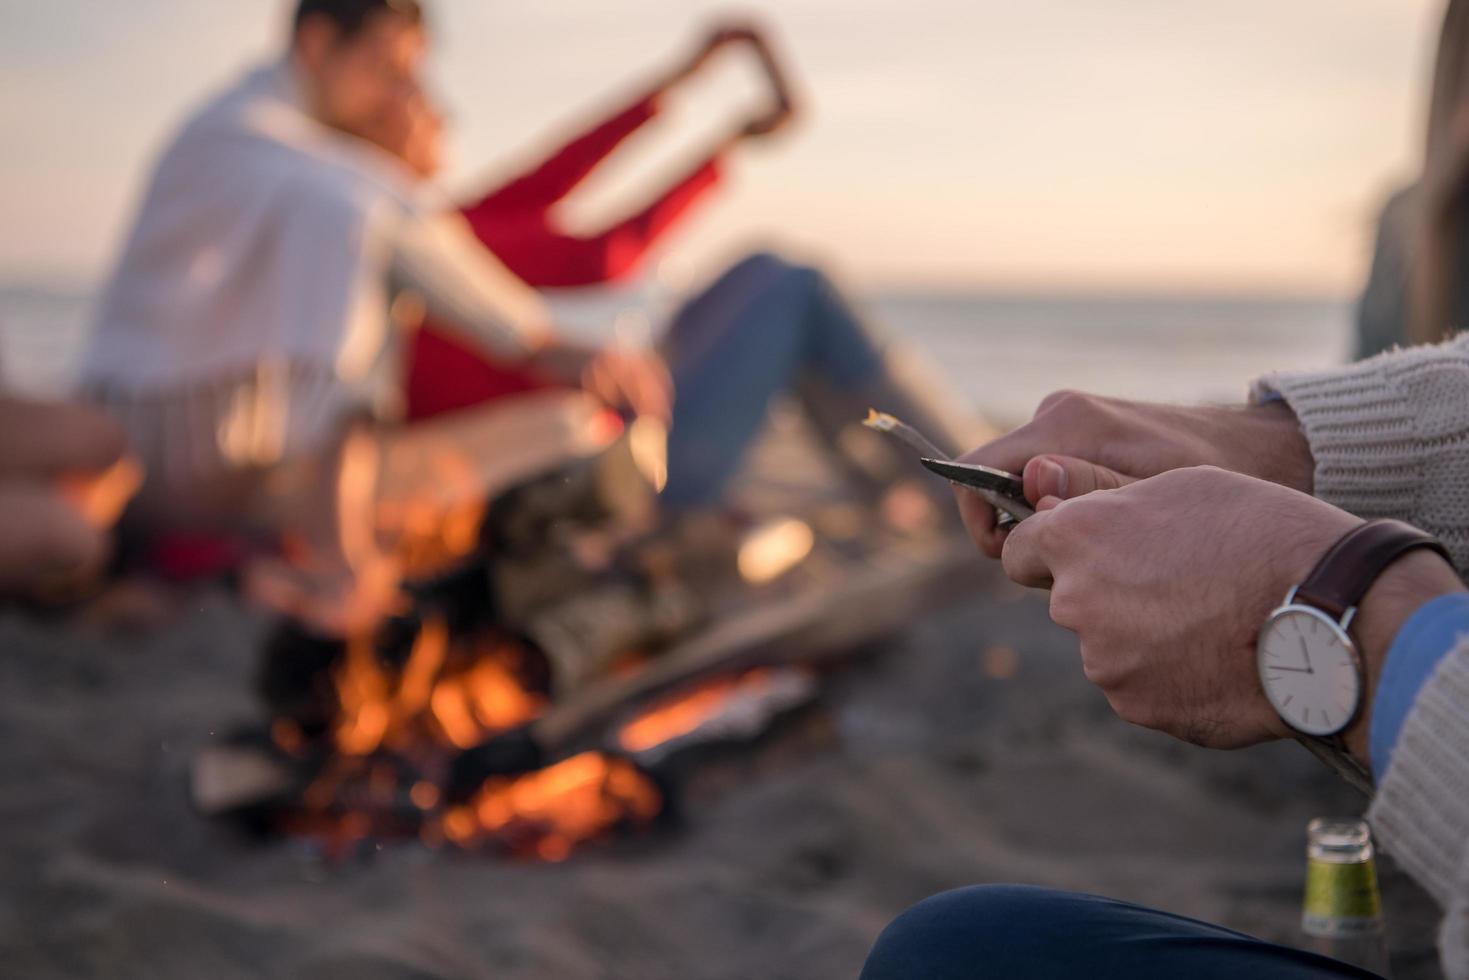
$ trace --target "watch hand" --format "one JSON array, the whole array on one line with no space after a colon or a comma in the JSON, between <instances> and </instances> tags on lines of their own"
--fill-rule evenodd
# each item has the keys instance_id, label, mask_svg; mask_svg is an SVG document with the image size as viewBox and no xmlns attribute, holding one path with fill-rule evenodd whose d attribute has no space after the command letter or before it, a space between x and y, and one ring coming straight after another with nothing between
<instances>
[{"instance_id":1,"label":"watch hand","mask_svg":"<svg viewBox=\"0 0 1469 980\"><path fill-rule=\"evenodd\" d=\"M1265 668L1272 671L1291 672L1309 674L1313 674L1314 670L1308 667L1304 668L1284 667L1271 664L1267 664Z\"/></svg>"},{"instance_id":2,"label":"watch hand","mask_svg":"<svg viewBox=\"0 0 1469 980\"><path fill-rule=\"evenodd\" d=\"M1301 647L1304 661L1306 665L1304 670L1299 672L1314 673L1311 663L1308 646L1304 637L1300 637L1299 640Z\"/></svg>"}]
</instances>

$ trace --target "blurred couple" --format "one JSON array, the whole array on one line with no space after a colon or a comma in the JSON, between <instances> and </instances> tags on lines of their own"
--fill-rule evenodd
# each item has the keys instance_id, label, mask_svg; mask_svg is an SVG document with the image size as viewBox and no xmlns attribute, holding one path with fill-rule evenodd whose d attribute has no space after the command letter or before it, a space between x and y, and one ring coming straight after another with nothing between
<instances>
[{"instance_id":1,"label":"blurred couple","mask_svg":"<svg viewBox=\"0 0 1469 980\"><path fill-rule=\"evenodd\" d=\"M148 532L233 533L267 540L285 530L305 531L319 548L341 547L342 501L334 489L350 433L367 434L384 458L442 419L466 452L547 467L547 428L522 424L527 404L583 429L594 416L566 408L590 402L668 426L665 506L672 512L716 504L778 393L794 393L837 456L839 432L874 403L904 416L957 449L963 424L935 394L930 378L911 384L824 274L769 254L752 255L728 270L675 314L655 352L583 345L560 333L535 288L593 285L631 276L650 248L718 184L723 162L736 147L786 128L795 111L784 74L761 33L745 26L717 30L684 62L621 110L541 164L461 211L434 194L428 182L439 168L443 124L419 80L431 37L418 0L300 0L286 54L214 97L193 115L163 154L103 300L83 372L86 394L120 420L149 474L134 514ZM727 49L749 49L770 80L770 101L630 217L592 237L560 231L550 211L631 134L656 117L667 93ZM579 442L574 432L562 434L568 455Z\"/></svg>"}]
</instances>

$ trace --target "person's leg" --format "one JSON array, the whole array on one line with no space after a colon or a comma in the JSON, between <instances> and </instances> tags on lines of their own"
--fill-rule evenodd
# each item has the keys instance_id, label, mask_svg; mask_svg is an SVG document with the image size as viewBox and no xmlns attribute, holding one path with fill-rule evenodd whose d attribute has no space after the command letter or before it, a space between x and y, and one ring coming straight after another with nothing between
<instances>
[{"instance_id":1,"label":"person's leg","mask_svg":"<svg viewBox=\"0 0 1469 980\"><path fill-rule=\"evenodd\" d=\"M1018 980L1082 976L1090 980L1149 980L1153 978L1209 980L1373 980L1374 975L1319 955L1275 945L1214 925L1110 899L1025 886L995 885L961 889L930 898L901 915L879 938L862 973L861 980L980 980L991 977Z\"/></svg>"},{"instance_id":2,"label":"person's leg","mask_svg":"<svg viewBox=\"0 0 1469 980\"><path fill-rule=\"evenodd\" d=\"M678 313L663 344L677 392L669 449L669 482L663 500L675 508L714 502L762 426L770 400L781 392L798 394L816 426L833 442L840 429L860 421L869 405L898 414L953 448L955 426L931 392L904 382L893 369L893 358L880 346L831 282L818 270L789 263L771 254L757 254L739 263Z\"/></svg>"},{"instance_id":3,"label":"person's leg","mask_svg":"<svg viewBox=\"0 0 1469 980\"><path fill-rule=\"evenodd\" d=\"M56 488L41 482L0 482L0 594L13 594L33 598L66 596L81 589L99 575L111 551L106 533L89 525L81 513L64 499Z\"/></svg>"},{"instance_id":4,"label":"person's leg","mask_svg":"<svg viewBox=\"0 0 1469 980\"><path fill-rule=\"evenodd\" d=\"M105 413L88 405L74 402L44 401L0 395L0 478L46 479L65 474L100 473L117 463L127 450L126 438L121 426Z\"/></svg>"}]
</instances>

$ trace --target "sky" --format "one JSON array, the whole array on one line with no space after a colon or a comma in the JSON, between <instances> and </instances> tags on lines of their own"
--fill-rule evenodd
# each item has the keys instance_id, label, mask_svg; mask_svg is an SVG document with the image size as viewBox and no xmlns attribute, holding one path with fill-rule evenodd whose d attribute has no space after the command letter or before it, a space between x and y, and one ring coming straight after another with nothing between
<instances>
[{"instance_id":1,"label":"sky","mask_svg":"<svg viewBox=\"0 0 1469 980\"><path fill-rule=\"evenodd\" d=\"M820 257L866 285L911 287L1349 293L1363 276L1374 212L1387 190L1414 171L1441 0L1025 0L782 0L741 5L773 27L809 108L799 127L775 143L742 149L730 159L728 187L670 249L676 259L702 264L765 241ZM0 7L0 279L90 283L105 273L130 219L149 165L184 111L280 45L288 4L279 0L48 0ZM431 0L438 49L433 72L458 129L450 188L467 195L636 88L638 79L672 62L728 3L693 0ZM644 175L736 118L757 91L742 65L730 63L644 140L569 215L586 221Z\"/></svg>"}]
</instances>

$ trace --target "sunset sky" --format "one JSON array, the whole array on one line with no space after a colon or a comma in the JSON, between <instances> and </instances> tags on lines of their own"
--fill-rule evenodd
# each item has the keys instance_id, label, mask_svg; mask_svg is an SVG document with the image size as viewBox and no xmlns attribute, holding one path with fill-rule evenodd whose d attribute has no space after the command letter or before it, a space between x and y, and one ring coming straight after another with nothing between
<instances>
[{"instance_id":1,"label":"sunset sky","mask_svg":"<svg viewBox=\"0 0 1469 980\"><path fill-rule=\"evenodd\" d=\"M965 287L1349 291L1362 273L1372 213L1386 190L1414 169L1441 0L1238 0L1208 4L1150 0L784 0L744 6L774 24L811 104L804 125L781 142L738 155L728 191L674 247L697 261L768 237L818 253L867 283ZM0 6L0 278L90 282L105 271L133 208L149 162L181 112L277 45L288 9L283 0L51 0ZM703 0L434 0L437 78L459 128L452 187L464 189L623 91L639 76L687 48L706 16L729 5ZM686 120L671 119L669 139L734 108L739 92L733 82L690 97Z\"/></svg>"}]
</instances>

